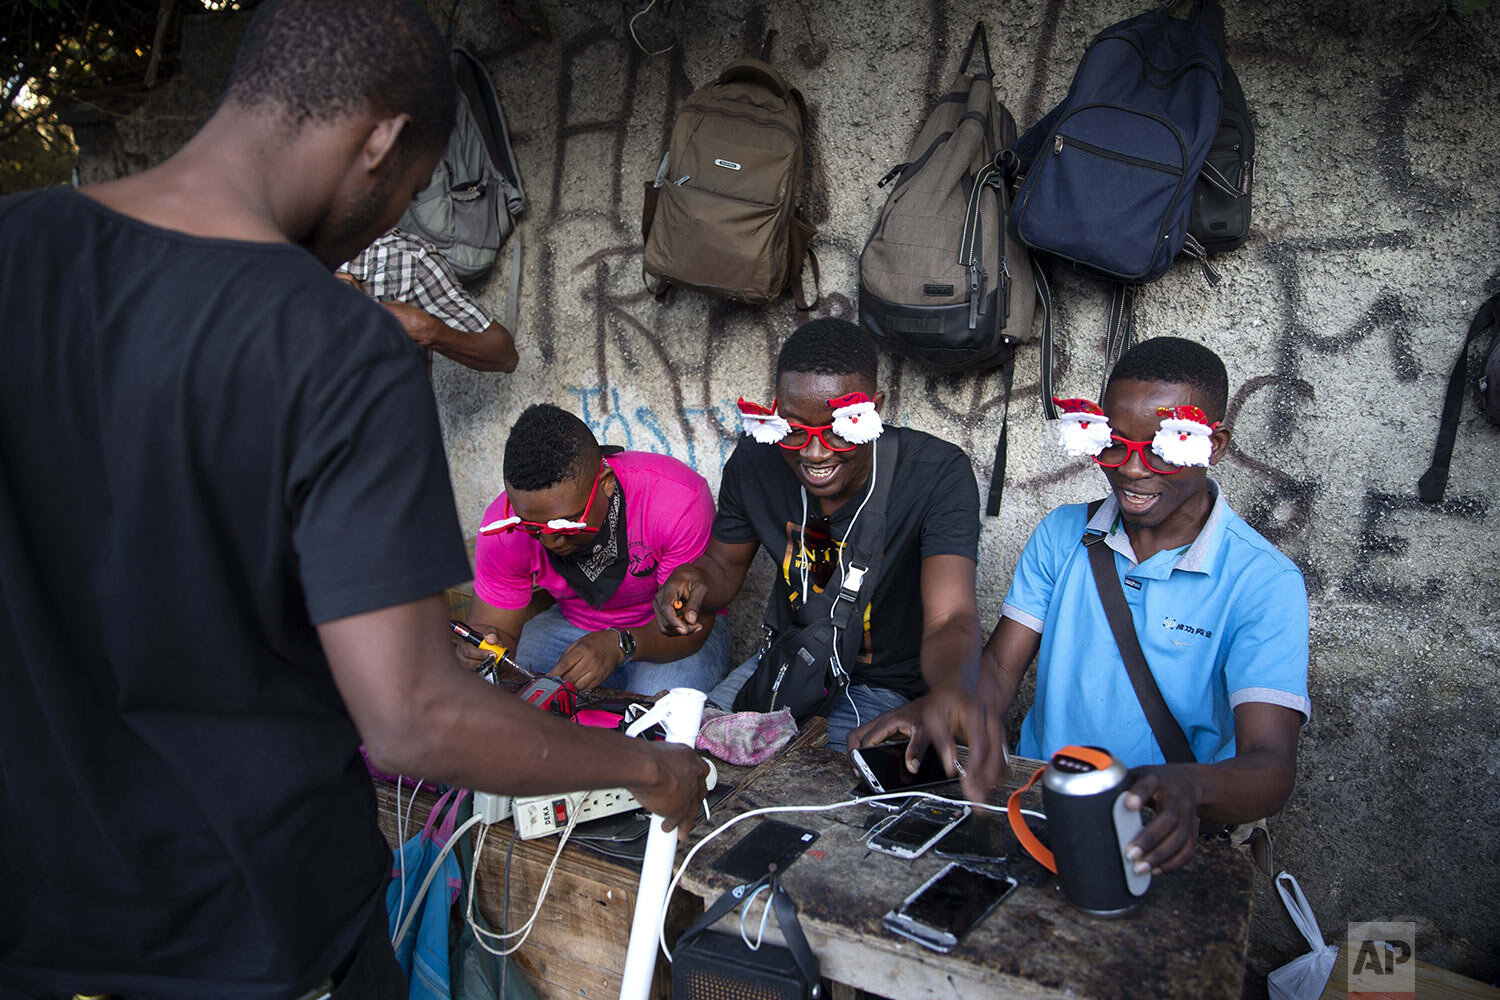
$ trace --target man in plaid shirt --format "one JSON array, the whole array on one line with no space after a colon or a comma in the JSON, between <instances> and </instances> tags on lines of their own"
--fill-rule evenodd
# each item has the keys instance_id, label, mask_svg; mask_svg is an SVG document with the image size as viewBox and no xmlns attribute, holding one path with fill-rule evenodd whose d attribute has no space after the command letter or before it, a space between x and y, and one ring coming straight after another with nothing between
<instances>
[{"instance_id":1,"label":"man in plaid shirt","mask_svg":"<svg viewBox=\"0 0 1500 1000\"><path fill-rule=\"evenodd\" d=\"M519 360L511 332L489 316L459 284L449 265L431 244L399 229L391 229L339 269L338 275L368 294L394 314L413 341L474 370L513 372Z\"/></svg>"}]
</instances>

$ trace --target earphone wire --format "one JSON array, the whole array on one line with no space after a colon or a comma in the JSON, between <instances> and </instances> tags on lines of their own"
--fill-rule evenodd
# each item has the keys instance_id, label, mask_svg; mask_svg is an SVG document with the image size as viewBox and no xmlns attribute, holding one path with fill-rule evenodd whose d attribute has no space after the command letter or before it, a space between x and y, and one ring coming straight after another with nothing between
<instances>
[{"instance_id":1,"label":"earphone wire","mask_svg":"<svg viewBox=\"0 0 1500 1000\"><path fill-rule=\"evenodd\" d=\"M807 495L805 487L798 487L801 498L802 510L799 533L800 555L799 566L801 586L801 598L804 605L810 599L809 590L809 568L811 559L806 547L805 534L808 506Z\"/></svg>"}]
</instances>

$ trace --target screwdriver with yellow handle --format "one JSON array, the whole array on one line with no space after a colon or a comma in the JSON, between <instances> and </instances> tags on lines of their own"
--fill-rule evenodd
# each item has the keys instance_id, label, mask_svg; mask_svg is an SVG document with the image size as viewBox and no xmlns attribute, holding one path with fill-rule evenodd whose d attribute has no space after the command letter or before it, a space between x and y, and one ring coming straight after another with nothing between
<instances>
[{"instance_id":1,"label":"screwdriver with yellow handle","mask_svg":"<svg viewBox=\"0 0 1500 1000\"><path fill-rule=\"evenodd\" d=\"M502 664L517 671L532 680L516 693L523 701L566 718L575 718L577 710L577 688L571 682L536 673L523 667L510 657L507 648L485 641L484 635L460 621L449 619L450 628L465 641L490 654L478 672L494 683L496 665Z\"/></svg>"},{"instance_id":2,"label":"screwdriver with yellow handle","mask_svg":"<svg viewBox=\"0 0 1500 1000\"><path fill-rule=\"evenodd\" d=\"M506 658L508 651L506 647L494 643L488 642L483 634L471 628L466 624L455 619L450 619L449 624L451 629L461 638L482 651L492 654L498 661L502 661Z\"/></svg>"}]
</instances>

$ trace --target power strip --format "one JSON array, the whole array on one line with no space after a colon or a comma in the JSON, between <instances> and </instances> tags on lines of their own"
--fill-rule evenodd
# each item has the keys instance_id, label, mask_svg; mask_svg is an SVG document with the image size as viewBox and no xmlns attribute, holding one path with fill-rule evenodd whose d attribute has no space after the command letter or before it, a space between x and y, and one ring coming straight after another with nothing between
<instances>
[{"instance_id":1,"label":"power strip","mask_svg":"<svg viewBox=\"0 0 1500 1000\"><path fill-rule=\"evenodd\" d=\"M511 796L488 793L476 791L473 797L473 814L480 817L483 824L494 824L508 818L512 815L513 801Z\"/></svg>"},{"instance_id":2,"label":"power strip","mask_svg":"<svg viewBox=\"0 0 1500 1000\"><path fill-rule=\"evenodd\" d=\"M559 833L566 827L575 812L580 823L640 809L641 805L630 792L622 788L514 798L512 811L515 825L521 839L528 840ZM706 785L710 790L716 786L717 772L713 762L705 759L710 769Z\"/></svg>"},{"instance_id":3,"label":"power strip","mask_svg":"<svg viewBox=\"0 0 1500 1000\"><path fill-rule=\"evenodd\" d=\"M521 839L528 840L559 833L566 827L576 811L579 823L640 809L640 804L633 795L622 788L595 791L515 798L513 802L513 818Z\"/></svg>"}]
</instances>

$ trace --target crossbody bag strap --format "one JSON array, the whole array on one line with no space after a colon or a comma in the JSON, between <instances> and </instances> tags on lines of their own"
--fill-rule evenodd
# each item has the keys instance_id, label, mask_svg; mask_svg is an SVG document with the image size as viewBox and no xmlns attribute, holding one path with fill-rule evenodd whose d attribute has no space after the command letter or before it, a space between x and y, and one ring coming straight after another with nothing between
<instances>
[{"instance_id":1,"label":"crossbody bag strap","mask_svg":"<svg viewBox=\"0 0 1500 1000\"><path fill-rule=\"evenodd\" d=\"M1095 583L1106 615L1134 690L1166 760L1172 763L1196 763L1196 758L1179 724L1166 704L1143 653L1115 566L1113 551L1104 542L1105 534L1086 532L1082 541L1087 551ZM1097 501L1088 507L1088 517L1091 521L1103 501Z\"/></svg>"}]
</instances>

